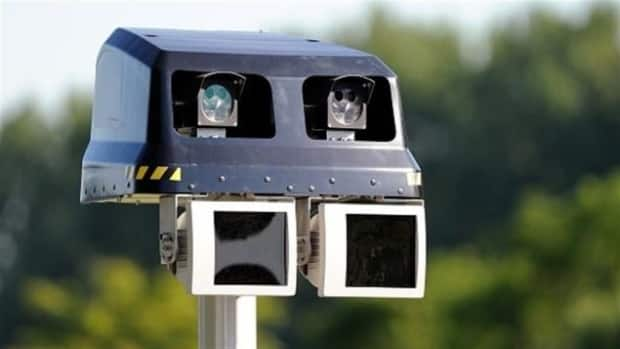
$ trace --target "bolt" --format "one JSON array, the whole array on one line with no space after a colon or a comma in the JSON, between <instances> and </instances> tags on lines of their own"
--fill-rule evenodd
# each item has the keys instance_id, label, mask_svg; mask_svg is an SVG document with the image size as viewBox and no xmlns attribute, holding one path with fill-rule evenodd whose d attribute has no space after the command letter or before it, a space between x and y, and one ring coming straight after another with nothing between
<instances>
[{"instance_id":1,"label":"bolt","mask_svg":"<svg viewBox=\"0 0 620 349\"><path fill-rule=\"evenodd\" d=\"M331 184L335 184L336 180L334 177L330 177L329 179L329 183Z\"/></svg>"},{"instance_id":2,"label":"bolt","mask_svg":"<svg viewBox=\"0 0 620 349\"><path fill-rule=\"evenodd\" d=\"M314 192L315 190L315 186L311 185L308 187L308 189L310 192Z\"/></svg>"},{"instance_id":3,"label":"bolt","mask_svg":"<svg viewBox=\"0 0 620 349\"><path fill-rule=\"evenodd\" d=\"M187 186L189 190L193 190L195 189L195 185L193 184L188 184L188 186Z\"/></svg>"},{"instance_id":4,"label":"bolt","mask_svg":"<svg viewBox=\"0 0 620 349\"><path fill-rule=\"evenodd\" d=\"M399 194L403 194L404 193L404 189L401 187L399 187L397 191Z\"/></svg>"},{"instance_id":5,"label":"bolt","mask_svg":"<svg viewBox=\"0 0 620 349\"><path fill-rule=\"evenodd\" d=\"M293 192L294 187L293 185L289 185L286 187L287 191L291 192L292 190Z\"/></svg>"},{"instance_id":6,"label":"bolt","mask_svg":"<svg viewBox=\"0 0 620 349\"><path fill-rule=\"evenodd\" d=\"M373 177L370 181L370 183L373 187L374 186L377 184L377 180L374 178Z\"/></svg>"},{"instance_id":7,"label":"bolt","mask_svg":"<svg viewBox=\"0 0 620 349\"><path fill-rule=\"evenodd\" d=\"M267 176L264 177L264 182L266 183L270 183L271 181L271 177Z\"/></svg>"},{"instance_id":8,"label":"bolt","mask_svg":"<svg viewBox=\"0 0 620 349\"><path fill-rule=\"evenodd\" d=\"M218 179L219 182L224 182L226 181L226 177L224 176L219 176Z\"/></svg>"}]
</instances>

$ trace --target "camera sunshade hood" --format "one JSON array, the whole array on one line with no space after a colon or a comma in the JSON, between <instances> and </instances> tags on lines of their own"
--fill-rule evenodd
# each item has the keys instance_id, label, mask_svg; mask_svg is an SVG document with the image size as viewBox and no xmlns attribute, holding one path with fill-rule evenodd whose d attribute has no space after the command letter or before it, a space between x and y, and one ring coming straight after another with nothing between
<instances>
[{"instance_id":1,"label":"camera sunshade hood","mask_svg":"<svg viewBox=\"0 0 620 349\"><path fill-rule=\"evenodd\" d=\"M108 201L158 203L160 195L218 193L294 196L376 196L410 199L422 196L421 169L406 145L400 99L395 75L381 60L370 54L342 46L269 33L211 32L150 29L116 29L104 44L98 55L90 141L83 158L80 200L84 202ZM237 138L212 139L186 137L174 128L174 101L172 97L172 75L179 71L211 72L223 71L260 76L268 81L272 96L271 107L276 134L269 139ZM362 76L383 79L390 108L375 110L375 117L387 122L395 136L387 141L372 141L330 142L309 137L304 112L303 86L307 79L317 77L334 78L345 75ZM376 86L373 98L379 93Z\"/></svg>"}]
</instances>

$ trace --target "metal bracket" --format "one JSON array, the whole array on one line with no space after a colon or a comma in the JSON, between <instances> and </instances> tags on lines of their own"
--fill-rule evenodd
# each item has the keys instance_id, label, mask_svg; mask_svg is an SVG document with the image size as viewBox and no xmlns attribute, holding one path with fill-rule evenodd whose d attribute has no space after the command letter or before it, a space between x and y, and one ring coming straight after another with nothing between
<instances>
[{"instance_id":1,"label":"metal bracket","mask_svg":"<svg viewBox=\"0 0 620 349\"><path fill-rule=\"evenodd\" d=\"M200 127L196 129L196 137L201 138L226 138L226 128Z\"/></svg>"},{"instance_id":2,"label":"metal bracket","mask_svg":"<svg viewBox=\"0 0 620 349\"><path fill-rule=\"evenodd\" d=\"M355 140L355 131L349 130L327 130L326 133L326 139L329 141L350 142Z\"/></svg>"},{"instance_id":3,"label":"metal bracket","mask_svg":"<svg viewBox=\"0 0 620 349\"><path fill-rule=\"evenodd\" d=\"M170 266L176 262L179 247L178 246L177 217L177 213L178 201L176 196L163 196L160 198L159 213L159 238L160 260L161 264Z\"/></svg>"},{"instance_id":4,"label":"metal bracket","mask_svg":"<svg viewBox=\"0 0 620 349\"><path fill-rule=\"evenodd\" d=\"M310 198L298 198L296 201L297 233L297 262L299 267L306 265L309 261L311 253L310 234Z\"/></svg>"}]
</instances>

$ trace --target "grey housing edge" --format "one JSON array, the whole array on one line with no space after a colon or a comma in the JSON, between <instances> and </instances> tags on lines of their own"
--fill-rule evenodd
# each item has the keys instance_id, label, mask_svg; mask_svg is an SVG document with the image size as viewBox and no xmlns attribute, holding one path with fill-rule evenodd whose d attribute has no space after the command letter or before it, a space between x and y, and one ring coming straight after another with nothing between
<instances>
[{"instance_id":1,"label":"grey housing edge","mask_svg":"<svg viewBox=\"0 0 620 349\"><path fill-rule=\"evenodd\" d=\"M270 33L216 32L121 28L113 32L101 49L97 61L95 90L90 141L83 157L80 200L84 203L108 201L135 202L147 196L156 204L160 195L220 193L290 196L374 196L409 199L422 197L421 168L406 145L402 111L396 76L380 59L367 53L337 45ZM179 134L174 128L171 83L173 72L182 71L231 71L262 76L270 83L276 135L269 139L235 138L192 138ZM308 77L343 75L379 76L388 79L394 112L395 138L386 142L363 141L339 142L312 139L307 135L302 91L304 82ZM179 176L170 181L177 168Z\"/></svg>"}]
</instances>

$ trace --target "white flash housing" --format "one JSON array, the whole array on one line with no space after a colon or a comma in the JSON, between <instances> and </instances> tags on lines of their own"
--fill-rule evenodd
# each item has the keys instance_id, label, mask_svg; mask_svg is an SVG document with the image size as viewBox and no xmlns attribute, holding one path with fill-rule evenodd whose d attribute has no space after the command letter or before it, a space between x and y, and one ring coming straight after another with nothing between
<instances>
[{"instance_id":1,"label":"white flash housing","mask_svg":"<svg viewBox=\"0 0 620 349\"><path fill-rule=\"evenodd\" d=\"M177 207L176 238L162 239L171 229L170 223L160 221L160 239L163 251L176 249L167 247L165 241L178 241L173 271L176 276L192 295L256 295L289 296L294 295L296 289L297 249L295 206L293 201L268 202L264 201L223 201L189 200L184 204L182 200ZM160 211L160 219L171 215ZM161 261L168 264L172 261Z\"/></svg>"},{"instance_id":2,"label":"white flash housing","mask_svg":"<svg viewBox=\"0 0 620 349\"><path fill-rule=\"evenodd\" d=\"M319 204L318 214L312 219L310 231L311 252L307 264L301 268L302 272L318 290L319 297L374 297L397 298L420 298L424 297L426 262L426 227L423 201L405 204L359 204L325 203Z\"/></svg>"}]
</instances>

